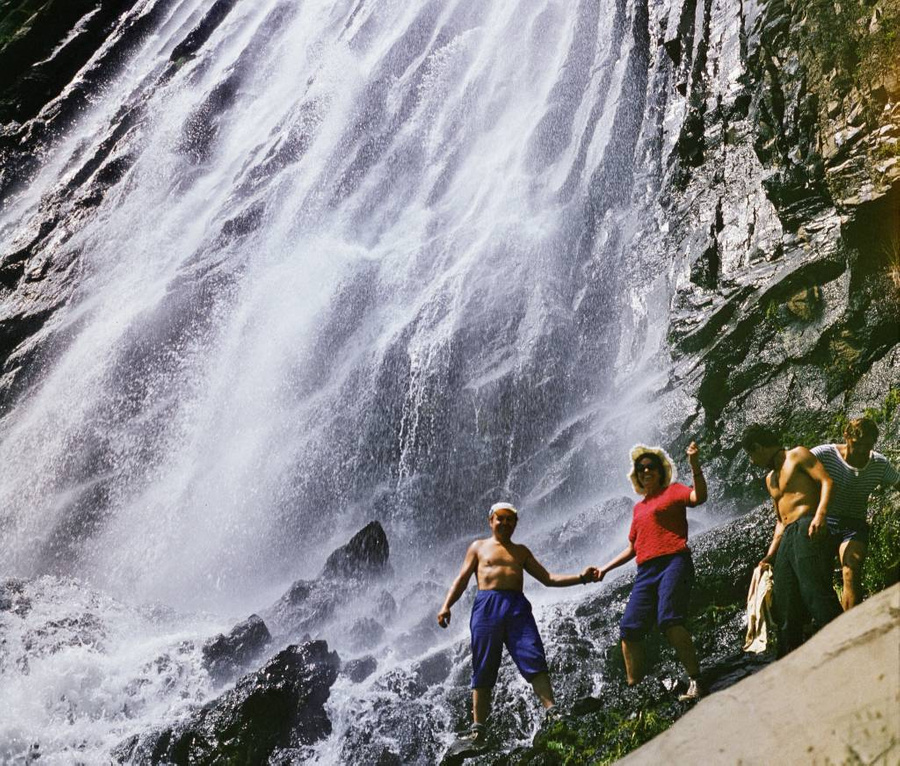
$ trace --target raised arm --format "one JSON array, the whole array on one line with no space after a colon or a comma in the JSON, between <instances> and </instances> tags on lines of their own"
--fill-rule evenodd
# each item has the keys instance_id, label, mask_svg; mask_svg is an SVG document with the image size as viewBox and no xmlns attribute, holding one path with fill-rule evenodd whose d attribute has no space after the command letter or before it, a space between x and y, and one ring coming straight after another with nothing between
<instances>
[{"instance_id":1,"label":"raised arm","mask_svg":"<svg viewBox=\"0 0 900 766\"><path fill-rule=\"evenodd\" d=\"M443 604L437 616L438 624L443 628L448 627L451 619L451 608L459 599L465 591L471 577L477 571L479 541L475 541L468 548L461 570L453 582L446 596Z\"/></svg>"},{"instance_id":2,"label":"raised arm","mask_svg":"<svg viewBox=\"0 0 900 766\"><path fill-rule=\"evenodd\" d=\"M629 541L628 547L624 549L604 566L599 569L598 581L603 579L606 573L618 567L623 565L635 557L635 552L633 544Z\"/></svg>"},{"instance_id":3,"label":"raised arm","mask_svg":"<svg viewBox=\"0 0 900 766\"><path fill-rule=\"evenodd\" d=\"M531 576L547 587L565 587L597 581L599 576L598 570L594 567L586 567L581 574L562 575L549 573L536 559L526 547L526 557L523 567Z\"/></svg>"},{"instance_id":4,"label":"raised arm","mask_svg":"<svg viewBox=\"0 0 900 766\"><path fill-rule=\"evenodd\" d=\"M690 495L689 504L693 506L699 505L705 502L707 498L707 484L700 465L699 456L699 449L696 442L692 441L687 449L687 456L692 471L693 479L693 487Z\"/></svg>"},{"instance_id":5,"label":"raised arm","mask_svg":"<svg viewBox=\"0 0 900 766\"><path fill-rule=\"evenodd\" d=\"M810 537L823 532L827 531L826 515L833 485L833 481L822 463L805 447L796 447L798 464L812 479L820 484L820 492L819 503L813 519L810 523L808 533Z\"/></svg>"},{"instance_id":6,"label":"raised arm","mask_svg":"<svg viewBox=\"0 0 900 766\"><path fill-rule=\"evenodd\" d=\"M784 526L781 520L777 505L773 502L776 518L776 524L772 540L765 556L759 563L759 566L768 567L773 566L776 553L780 544L781 538L784 532Z\"/></svg>"}]
</instances>

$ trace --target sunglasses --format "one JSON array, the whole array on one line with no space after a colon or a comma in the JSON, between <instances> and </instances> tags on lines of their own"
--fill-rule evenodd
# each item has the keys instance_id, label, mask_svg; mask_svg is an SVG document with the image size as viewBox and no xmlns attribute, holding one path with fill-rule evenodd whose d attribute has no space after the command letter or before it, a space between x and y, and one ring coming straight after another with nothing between
<instances>
[{"instance_id":1,"label":"sunglasses","mask_svg":"<svg viewBox=\"0 0 900 766\"><path fill-rule=\"evenodd\" d=\"M643 462L635 464L636 471L640 473L653 471L658 472L659 470L658 466L651 462Z\"/></svg>"}]
</instances>

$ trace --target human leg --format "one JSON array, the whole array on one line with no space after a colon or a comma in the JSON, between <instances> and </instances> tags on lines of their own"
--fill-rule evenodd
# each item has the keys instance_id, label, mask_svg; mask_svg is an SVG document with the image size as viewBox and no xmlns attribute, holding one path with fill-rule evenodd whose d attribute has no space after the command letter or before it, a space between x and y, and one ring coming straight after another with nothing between
<instances>
[{"instance_id":1,"label":"human leg","mask_svg":"<svg viewBox=\"0 0 900 766\"><path fill-rule=\"evenodd\" d=\"M542 641L534 619L531 606L524 594L515 600L515 605L507 616L505 623L505 642L510 655L523 677L529 681L544 707L549 708L555 704L555 700Z\"/></svg>"},{"instance_id":2,"label":"human leg","mask_svg":"<svg viewBox=\"0 0 900 766\"><path fill-rule=\"evenodd\" d=\"M680 625L672 625L665 630L665 634L667 639L674 649L679 660L685 668L690 678L695 679L699 678L700 674L700 668L691 634L688 631L684 626Z\"/></svg>"},{"instance_id":3,"label":"human leg","mask_svg":"<svg viewBox=\"0 0 900 766\"><path fill-rule=\"evenodd\" d=\"M820 539L811 539L808 534L809 517L805 517L794 524L799 526L799 533L794 536L794 544L791 549L794 569L803 606L812 618L816 631L840 614L842 609L832 585L832 580L826 560L831 560L827 542Z\"/></svg>"},{"instance_id":4,"label":"human leg","mask_svg":"<svg viewBox=\"0 0 900 766\"><path fill-rule=\"evenodd\" d=\"M530 682L532 687L545 709L555 705L555 698L550 677L548 672L541 672L532 678Z\"/></svg>"},{"instance_id":5,"label":"human leg","mask_svg":"<svg viewBox=\"0 0 900 766\"><path fill-rule=\"evenodd\" d=\"M699 679L700 669L692 637L684 625L688 612L691 590L694 578L694 567L689 553L682 553L671 557L661 574L659 588L658 622L691 679Z\"/></svg>"},{"instance_id":6,"label":"human leg","mask_svg":"<svg viewBox=\"0 0 900 766\"><path fill-rule=\"evenodd\" d=\"M652 560L639 565L633 588L620 624L620 636L628 685L634 685L643 679L645 671L645 658L643 639L656 617L658 597L658 566Z\"/></svg>"},{"instance_id":7,"label":"human leg","mask_svg":"<svg viewBox=\"0 0 900 766\"><path fill-rule=\"evenodd\" d=\"M862 600L863 593L861 580L862 568L867 551L867 545L856 540L849 540L841 544L840 557L843 583L842 606L845 611L859 604Z\"/></svg>"},{"instance_id":8,"label":"human leg","mask_svg":"<svg viewBox=\"0 0 900 766\"><path fill-rule=\"evenodd\" d=\"M623 638L621 643L625 665L627 682L630 687L638 683L644 678L645 672L645 654L642 640L628 640Z\"/></svg>"},{"instance_id":9,"label":"human leg","mask_svg":"<svg viewBox=\"0 0 900 766\"><path fill-rule=\"evenodd\" d=\"M489 715L491 702L492 688L472 688L473 710L473 723L483 725L486 721Z\"/></svg>"},{"instance_id":10,"label":"human leg","mask_svg":"<svg viewBox=\"0 0 900 766\"><path fill-rule=\"evenodd\" d=\"M496 682L501 660L504 636L503 617L506 605L500 594L490 591L480 591L476 597L470 621L472 660L473 671L471 681L473 704L473 720L475 724L483 725L489 715L492 689Z\"/></svg>"},{"instance_id":11,"label":"human leg","mask_svg":"<svg viewBox=\"0 0 900 766\"><path fill-rule=\"evenodd\" d=\"M798 534L806 534L806 530L798 530L796 522L786 528L776 556L773 574L773 612L776 623L776 631L778 638L778 657L783 657L802 643L802 635L804 611L797 578L793 564L792 547Z\"/></svg>"}]
</instances>

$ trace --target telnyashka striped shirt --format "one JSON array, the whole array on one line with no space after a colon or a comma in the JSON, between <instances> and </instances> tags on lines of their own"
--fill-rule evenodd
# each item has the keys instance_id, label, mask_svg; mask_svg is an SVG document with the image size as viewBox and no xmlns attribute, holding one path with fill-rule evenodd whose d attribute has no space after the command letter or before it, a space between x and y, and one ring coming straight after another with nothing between
<instances>
[{"instance_id":1,"label":"telnyashka striped shirt","mask_svg":"<svg viewBox=\"0 0 900 766\"><path fill-rule=\"evenodd\" d=\"M866 519L867 507L870 494L877 486L893 486L900 482L900 474L881 453L872 451L868 462L864 468L857 469L848 464L841 456L835 444L828 444L815 447L811 451L821 461L834 483L827 511L829 516L862 519Z\"/></svg>"}]
</instances>

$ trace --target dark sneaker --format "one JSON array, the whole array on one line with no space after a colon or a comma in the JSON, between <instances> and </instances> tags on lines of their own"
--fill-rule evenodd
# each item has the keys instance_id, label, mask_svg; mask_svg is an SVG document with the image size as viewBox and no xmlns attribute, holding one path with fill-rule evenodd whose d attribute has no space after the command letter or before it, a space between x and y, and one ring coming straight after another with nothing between
<instances>
[{"instance_id":1,"label":"dark sneaker","mask_svg":"<svg viewBox=\"0 0 900 766\"><path fill-rule=\"evenodd\" d=\"M485 724L481 724L473 723L467 731L459 736L459 740L469 742L475 745L480 745L485 743L487 735Z\"/></svg>"},{"instance_id":2,"label":"dark sneaker","mask_svg":"<svg viewBox=\"0 0 900 766\"><path fill-rule=\"evenodd\" d=\"M687 689L683 694L679 695L678 700L683 702L699 700L703 695L702 690L697 680L691 678Z\"/></svg>"}]
</instances>

